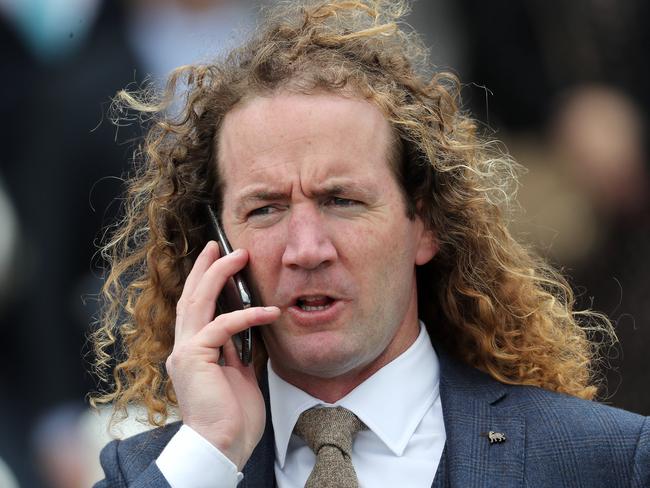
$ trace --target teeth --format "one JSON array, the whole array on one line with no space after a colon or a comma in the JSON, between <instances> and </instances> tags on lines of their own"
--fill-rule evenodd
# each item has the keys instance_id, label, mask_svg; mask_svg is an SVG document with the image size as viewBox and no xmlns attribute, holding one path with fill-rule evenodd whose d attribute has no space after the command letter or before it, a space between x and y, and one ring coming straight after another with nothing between
<instances>
[{"instance_id":1,"label":"teeth","mask_svg":"<svg viewBox=\"0 0 650 488\"><path fill-rule=\"evenodd\" d=\"M330 305L318 306L310 306L302 304L301 303L300 308L306 311L318 311L327 309L329 306Z\"/></svg>"},{"instance_id":2,"label":"teeth","mask_svg":"<svg viewBox=\"0 0 650 488\"><path fill-rule=\"evenodd\" d=\"M328 296L324 295L312 296L304 296L297 299L296 305L300 307L303 311L321 311L327 309L331 307L334 300Z\"/></svg>"}]
</instances>

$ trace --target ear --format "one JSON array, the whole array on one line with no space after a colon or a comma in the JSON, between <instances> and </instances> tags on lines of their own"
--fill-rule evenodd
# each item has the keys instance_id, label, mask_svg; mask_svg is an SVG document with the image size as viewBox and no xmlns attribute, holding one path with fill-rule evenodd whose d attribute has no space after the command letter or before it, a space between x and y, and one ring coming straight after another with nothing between
<instances>
[{"instance_id":1,"label":"ear","mask_svg":"<svg viewBox=\"0 0 650 488\"><path fill-rule=\"evenodd\" d=\"M428 263L437 253L439 249L439 243L434 231L425 229L422 224L422 229L416 250L415 259L415 265L422 265Z\"/></svg>"},{"instance_id":2,"label":"ear","mask_svg":"<svg viewBox=\"0 0 650 488\"><path fill-rule=\"evenodd\" d=\"M421 218L420 213L423 204L421 200L416 203L418 213L415 218L418 231L419 239L417 242L415 257L415 265L423 265L429 262L437 253L439 249L439 242L435 231L428 229Z\"/></svg>"}]
</instances>

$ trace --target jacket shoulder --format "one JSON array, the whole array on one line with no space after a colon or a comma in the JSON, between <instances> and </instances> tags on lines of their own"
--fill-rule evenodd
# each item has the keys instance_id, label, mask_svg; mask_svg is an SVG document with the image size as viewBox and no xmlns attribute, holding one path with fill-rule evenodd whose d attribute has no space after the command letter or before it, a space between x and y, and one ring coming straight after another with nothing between
<instances>
[{"instance_id":1,"label":"jacket shoulder","mask_svg":"<svg viewBox=\"0 0 650 488\"><path fill-rule=\"evenodd\" d=\"M182 422L175 422L165 426L144 432L122 440L115 440L106 445L101 453L100 458L107 480L111 479L122 480L123 486L129 486L143 473L149 469L165 447L181 426Z\"/></svg>"},{"instance_id":2,"label":"jacket shoulder","mask_svg":"<svg viewBox=\"0 0 650 488\"><path fill-rule=\"evenodd\" d=\"M615 486L614 481L625 482L625 486L644 487L650 486L650 418L606 405L535 387L513 387L508 397L504 398L504 403L508 403L525 418L527 459L542 461L528 466L534 472L534 477L540 476L544 479L554 476L554 472L566 472L572 465L574 470L588 471L593 474L601 472L603 478L611 477L613 483L607 486Z\"/></svg>"},{"instance_id":3,"label":"jacket shoulder","mask_svg":"<svg viewBox=\"0 0 650 488\"><path fill-rule=\"evenodd\" d=\"M630 437L630 440L638 440L642 428L646 420L644 416L610 406L594 401L585 400L572 396L535 387L523 386L512 387L505 403L510 403L526 417L529 428L539 425L548 433L553 431L554 427L568 429L561 432L570 436L578 436L582 433L587 434L612 436L612 441L617 437Z\"/></svg>"}]
</instances>

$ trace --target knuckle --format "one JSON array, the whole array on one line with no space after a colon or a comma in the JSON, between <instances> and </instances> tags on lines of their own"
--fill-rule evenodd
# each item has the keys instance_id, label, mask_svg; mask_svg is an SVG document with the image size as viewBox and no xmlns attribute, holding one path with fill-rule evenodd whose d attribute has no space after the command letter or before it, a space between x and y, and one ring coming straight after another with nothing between
<instances>
[{"instance_id":1,"label":"knuckle","mask_svg":"<svg viewBox=\"0 0 650 488\"><path fill-rule=\"evenodd\" d=\"M209 299L201 294L197 293L187 299L185 309L189 309L201 307L209 303Z\"/></svg>"},{"instance_id":2,"label":"knuckle","mask_svg":"<svg viewBox=\"0 0 650 488\"><path fill-rule=\"evenodd\" d=\"M180 344L176 346L175 346L174 350L170 356L175 363L177 363L186 357L189 356L190 353L188 345L184 344Z\"/></svg>"},{"instance_id":3,"label":"knuckle","mask_svg":"<svg viewBox=\"0 0 650 488\"><path fill-rule=\"evenodd\" d=\"M189 356L188 346L183 344L177 345L174 348L172 352L168 357L166 361L166 366L168 370L178 368L180 364L182 364L183 360Z\"/></svg>"},{"instance_id":4,"label":"knuckle","mask_svg":"<svg viewBox=\"0 0 650 488\"><path fill-rule=\"evenodd\" d=\"M227 328L228 321L224 319L224 315L220 315L206 325L206 330L211 331L219 332Z\"/></svg>"},{"instance_id":5,"label":"knuckle","mask_svg":"<svg viewBox=\"0 0 650 488\"><path fill-rule=\"evenodd\" d=\"M233 334L232 329L236 326L237 321L233 321L233 316L231 315L235 312L230 312L218 316L206 326L213 332L209 332L213 335L220 338L221 341Z\"/></svg>"}]
</instances>

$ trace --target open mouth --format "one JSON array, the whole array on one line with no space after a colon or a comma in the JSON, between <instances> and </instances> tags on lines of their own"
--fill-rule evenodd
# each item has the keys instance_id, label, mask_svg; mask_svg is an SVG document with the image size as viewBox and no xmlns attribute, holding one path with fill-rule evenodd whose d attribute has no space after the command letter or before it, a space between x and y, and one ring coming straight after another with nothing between
<instances>
[{"instance_id":1,"label":"open mouth","mask_svg":"<svg viewBox=\"0 0 650 488\"><path fill-rule=\"evenodd\" d=\"M330 308L335 301L332 297L321 295L319 296L311 296L299 297L296 301L295 305L304 311L309 312L321 311Z\"/></svg>"}]
</instances>

